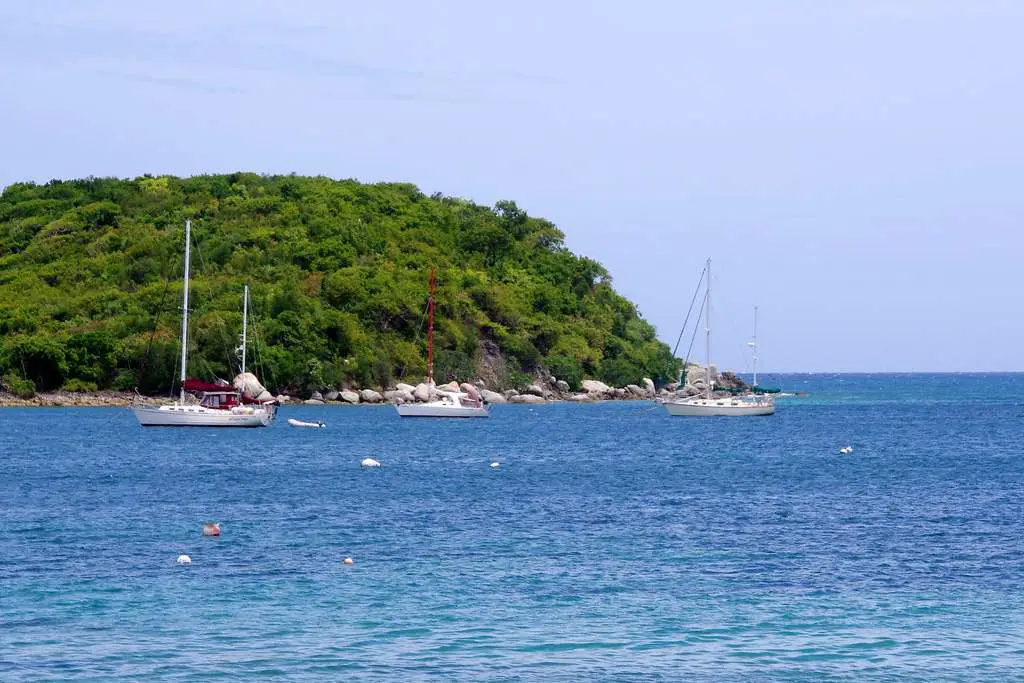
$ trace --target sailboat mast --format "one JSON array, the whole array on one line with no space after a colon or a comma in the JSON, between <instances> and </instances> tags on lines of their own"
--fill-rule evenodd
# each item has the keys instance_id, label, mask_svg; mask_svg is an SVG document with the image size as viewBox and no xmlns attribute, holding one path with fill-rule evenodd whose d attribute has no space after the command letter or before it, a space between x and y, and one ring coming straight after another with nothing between
<instances>
[{"instance_id":1,"label":"sailboat mast","mask_svg":"<svg viewBox=\"0 0 1024 683\"><path fill-rule=\"evenodd\" d=\"M752 342L753 354L753 387L758 387L757 370L758 357L757 334L758 312L758 306L754 306L754 326Z\"/></svg>"},{"instance_id":2,"label":"sailboat mast","mask_svg":"<svg viewBox=\"0 0 1024 683\"><path fill-rule=\"evenodd\" d=\"M428 386L434 385L433 374L433 343L435 304L434 298L436 286L436 269L432 269L429 282L428 313L429 318L428 327L428 358L427 360Z\"/></svg>"},{"instance_id":3,"label":"sailboat mast","mask_svg":"<svg viewBox=\"0 0 1024 683\"><path fill-rule=\"evenodd\" d=\"M708 257L707 266L706 300L705 305L706 309L706 359L707 389L708 399L711 395L713 386L712 382L711 359L711 259Z\"/></svg>"},{"instance_id":4,"label":"sailboat mast","mask_svg":"<svg viewBox=\"0 0 1024 683\"><path fill-rule=\"evenodd\" d=\"M189 301L190 243L190 220L186 220L185 229L185 246L183 288L183 307L181 341L181 362L180 385L180 403L184 404L185 398L184 382L187 376L187 344Z\"/></svg>"},{"instance_id":5,"label":"sailboat mast","mask_svg":"<svg viewBox=\"0 0 1024 683\"><path fill-rule=\"evenodd\" d=\"M248 287L247 284L244 288L243 303L243 324L241 346L241 373L245 373L246 365L247 330L248 296Z\"/></svg>"}]
</instances>

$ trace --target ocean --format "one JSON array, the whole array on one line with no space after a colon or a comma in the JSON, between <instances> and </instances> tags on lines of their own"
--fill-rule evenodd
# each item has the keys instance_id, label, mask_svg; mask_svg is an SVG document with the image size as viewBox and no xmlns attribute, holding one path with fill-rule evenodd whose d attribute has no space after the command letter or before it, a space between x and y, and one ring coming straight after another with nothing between
<instances>
[{"instance_id":1,"label":"ocean","mask_svg":"<svg viewBox=\"0 0 1024 683\"><path fill-rule=\"evenodd\" d=\"M0 408L0 680L423 680L987 680L1024 679L1024 451L1024 374L764 375L761 382L809 395L778 398L776 415L763 418L673 418L651 402L494 406L491 420L402 420L388 407L285 406L276 425L258 430L142 429L126 409ZM327 429L291 429L286 418L326 421ZM203 523L220 522L222 536L202 537ZM381 461L380 469L360 468L366 456Z\"/></svg>"}]
</instances>

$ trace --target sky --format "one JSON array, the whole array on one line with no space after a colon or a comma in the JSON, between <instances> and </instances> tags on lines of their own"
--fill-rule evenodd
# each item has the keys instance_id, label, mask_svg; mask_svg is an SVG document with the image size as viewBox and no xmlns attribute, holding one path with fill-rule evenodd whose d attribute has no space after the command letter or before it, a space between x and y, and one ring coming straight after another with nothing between
<instances>
[{"instance_id":1,"label":"sky","mask_svg":"<svg viewBox=\"0 0 1024 683\"><path fill-rule=\"evenodd\" d=\"M159 3L37 0L0 6L0 185L57 178L232 172L319 174L368 182L399 181L488 204L505 198L561 227L572 250L605 264L618 291L632 300L664 341L674 344L706 257L713 262L713 359L721 366L747 372L754 305L760 309L761 370L772 372L963 371L1024 370L1018 343L1024 336L1021 218L1024 214L1024 42L1024 4L1015 0L738 0L722 3L647 0L559 3L524 0L501 7L468 1L343 3L321 0Z\"/></svg>"}]
</instances>

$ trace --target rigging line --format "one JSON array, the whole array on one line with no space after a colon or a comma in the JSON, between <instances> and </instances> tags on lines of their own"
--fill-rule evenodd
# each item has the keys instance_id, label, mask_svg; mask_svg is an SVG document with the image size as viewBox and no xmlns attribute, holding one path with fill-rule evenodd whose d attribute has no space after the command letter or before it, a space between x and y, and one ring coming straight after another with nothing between
<instances>
[{"instance_id":1,"label":"rigging line","mask_svg":"<svg viewBox=\"0 0 1024 683\"><path fill-rule=\"evenodd\" d=\"M428 301L424 303L419 324L416 330L415 339L418 343L418 339L419 339L428 316L429 306L429 298ZM406 368L407 367L403 366L396 379L404 379Z\"/></svg>"},{"instance_id":2,"label":"rigging line","mask_svg":"<svg viewBox=\"0 0 1024 683\"><path fill-rule=\"evenodd\" d=\"M160 316L164 308L167 294L170 286L169 269L169 264L172 256L168 253L165 257L165 266L164 271L165 281L165 285L157 311L144 357L140 366L139 373L137 380L140 385L144 377L145 369L148 363L154 337L159 325Z\"/></svg>"},{"instance_id":3,"label":"rigging line","mask_svg":"<svg viewBox=\"0 0 1024 683\"><path fill-rule=\"evenodd\" d=\"M235 348L231 341L231 337L227 330L226 322L215 309L213 312L220 324L219 329L222 347L227 363L227 371L229 375L233 373L232 348ZM197 235L193 233L193 240L200 264L200 271L206 275L207 269ZM212 368L211 364L207 363L207 371Z\"/></svg>"},{"instance_id":4,"label":"rigging line","mask_svg":"<svg viewBox=\"0 0 1024 683\"><path fill-rule=\"evenodd\" d=\"M689 361L690 354L698 331L696 324L689 344L684 362L684 374L685 372L685 368ZM703 314L707 298L704 297L700 308L698 312L697 320L699 321L702 314Z\"/></svg>"},{"instance_id":5,"label":"rigging line","mask_svg":"<svg viewBox=\"0 0 1024 683\"><path fill-rule=\"evenodd\" d=\"M674 358L675 356L684 334L691 314L699 293L700 292L700 288L707 270L706 264L702 271L682 327L679 334L677 341L672 353Z\"/></svg>"}]
</instances>

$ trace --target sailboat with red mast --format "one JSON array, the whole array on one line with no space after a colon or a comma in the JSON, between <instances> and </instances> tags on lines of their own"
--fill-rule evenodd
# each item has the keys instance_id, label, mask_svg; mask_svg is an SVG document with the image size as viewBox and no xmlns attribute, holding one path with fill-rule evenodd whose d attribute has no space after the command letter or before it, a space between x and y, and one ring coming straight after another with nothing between
<instances>
[{"instance_id":1,"label":"sailboat with red mast","mask_svg":"<svg viewBox=\"0 0 1024 683\"><path fill-rule=\"evenodd\" d=\"M429 400L423 403L396 404L396 410L401 417L489 417L489 412L476 391L468 392L442 390L436 387L433 375L433 341L435 310L436 270L432 270L429 282L428 307L428 335L427 384Z\"/></svg>"}]
</instances>

